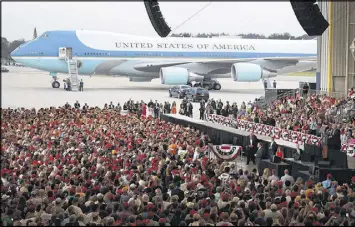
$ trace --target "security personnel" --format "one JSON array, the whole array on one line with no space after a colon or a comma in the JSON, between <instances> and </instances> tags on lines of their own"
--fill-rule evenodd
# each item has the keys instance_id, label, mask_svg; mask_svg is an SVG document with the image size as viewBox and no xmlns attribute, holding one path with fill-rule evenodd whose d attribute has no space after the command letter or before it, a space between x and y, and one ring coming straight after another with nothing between
<instances>
[{"instance_id":1,"label":"security personnel","mask_svg":"<svg viewBox=\"0 0 355 227\"><path fill-rule=\"evenodd\" d=\"M65 109L70 109L71 107L69 103L67 101L65 105L64 104Z\"/></svg>"},{"instance_id":2,"label":"security personnel","mask_svg":"<svg viewBox=\"0 0 355 227\"><path fill-rule=\"evenodd\" d=\"M189 116L188 113L189 115L188 110L188 102L186 98L183 102L184 106L183 105L184 111L184 115Z\"/></svg>"},{"instance_id":3,"label":"security personnel","mask_svg":"<svg viewBox=\"0 0 355 227\"><path fill-rule=\"evenodd\" d=\"M219 100L219 102L217 104L217 115L221 115L222 107L223 109L223 104L221 100Z\"/></svg>"},{"instance_id":4,"label":"security personnel","mask_svg":"<svg viewBox=\"0 0 355 227\"><path fill-rule=\"evenodd\" d=\"M121 112L122 108L119 102L116 107L116 108L119 114Z\"/></svg>"},{"instance_id":5,"label":"security personnel","mask_svg":"<svg viewBox=\"0 0 355 227\"><path fill-rule=\"evenodd\" d=\"M307 96L306 95L308 94L309 88L309 87L308 83L305 83L302 90L303 90L303 95Z\"/></svg>"},{"instance_id":6,"label":"security personnel","mask_svg":"<svg viewBox=\"0 0 355 227\"><path fill-rule=\"evenodd\" d=\"M83 84L84 84L81 78L79 85L79 91L83 91Z\"/></svg>"},{"instance_id":7,"label":"security personnel","mask_svg":"<svg viewBox=\"0 0 355 227\"><path fill-rule=\"evenodd\" d=\"M164 109L163 113L166 114L168 113L168 104L166 101L164 104Z\"/></svg>"},{"instance_id":8,"label":"security personnel","mask_svg":"<svg viewBox=\"0 0 355 227\"><path fill-rule=\"evenodd\" d=\"M75 104L74 102L74 106L76 109L80 109L80 104L77 100Z\"/></svg>"},{"instance_id":9,"label":"security personnel","mask_svg":"<svg viewBox=\"0 0 355 227\"><path fill-rule=\"evenodd\" d=\"M275 89L277 84L275 79L273 82L273 89L274 87Z\"/></svg>"},{"instance_id":10,"label":"security personnel","mask_svg":"<svg viewBox=\"0 0 355 227\"><path fill-rule=\"evenodd\" d=\"M67 91L71 91L71 83L70 79L67 79Z\"/></svg>"},{"instance_id":11,"label":"security personnel","mask_svg":"<svg viewBox=\"0 0 355 227\"><path fill-rule=\"evenodd\" d=\"M149 109L150 108L153 108L154 103L153 102L151 99L148 104Z\"/></svg>"},{"instance_id":12,"label":"security personnel","mask_svg":"<svg viewBox=\"0 0 355 227\"><path fill-rule=\"evenodd\" d=\"M211 106L214 112L216 109L216 102L212 97L211 102Z\"/></svg>"},{"instance_id":13,"label":"security personnel","mask_svg":"<svg viewBox=\"0 0 355 227\"><path fill-rule=\"evenodd\" d=\"M158 104L156 99L155 101L154 106L154 118L158 118L159 117L159 113L160 109L159 102Z\"/></svg>"},{"instance_id":14,"label":"security personnel","mask_svg":"<svg viewBox=\"0 0 355 227\"><path fill-rule=\"evenodd\" d=\"M232 113L235 119L236 117L237 119L238 112L238 108L237 103L233 103L232 108Z\"/></svg>"},{"instance_id":15,"label":"security personnel","mask_svg":"<svg viewBox=\"0 0 355 227\"><path fill-rule=\"evenodd\" d=\"M187 109L188 115L188 117L191 117L192 119L193 115L193 106L191 102L189 100L187 107L188 107Z\"/></svg>"},{"instance_id":16,"label":"security personnel","mask_svg":"<svg viewBox=\"0 0 355 227\"><path fill-rule=\"evenodd\" d=\"M266 90L267 86L267 80L264 80L264 87Z\"/></svg>"},{"instance_id":17,"label":"security personnel","mask_svg":"<svg viewBox=\"0 0 355 227\"><path fill-rule=\"evenodd\" d=\"M171 106L170 102L167 102L167 113L170 114L171 112Z\"/></svg>"},{"instance_id":18,"label":"security personnel","mask_svg":"<svg viewBox=\"0 0 355 227\"><path fill-rule=\"evenodd\" d=\"M200 106L200 110L199 108L200 114L200 120L204 120L205 110L205 106L203 101Z\"/></svg>"},{"instance_id":19,"label":"security personnel","mask_svg":"<svg viewBox=\"0 0 355 227\"><path fill-rule=\"evenodd\" d=\"M112 100L109 105L109 109L114 109L114 104L113 106Z\"/></svg>"},{"instance_id":20,"label":"security personnel","mask_svg":"<svg viewBox=\"0 0 355 227\"><path fill-rule=\"evenodd\" d=\"M86 102L84 106L83 105L83 110L86 112L89 108L88 104Z\"/></svg>"},{"instance_id":21,"label":"security personnel","mask_svg":"<svg viewBox=\"0 0 355 227\"><path fill-rule=\"evenodd\" d=\"M230 113L230 106L229 101L226 101L226 113L228 117Z\"/></svg>"}]
</instances>

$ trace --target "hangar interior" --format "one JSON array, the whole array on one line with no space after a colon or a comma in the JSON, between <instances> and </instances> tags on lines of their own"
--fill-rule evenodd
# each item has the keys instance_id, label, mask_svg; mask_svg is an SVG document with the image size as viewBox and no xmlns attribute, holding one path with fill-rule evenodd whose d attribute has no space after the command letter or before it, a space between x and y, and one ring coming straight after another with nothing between
<instances>
[{"instance_id":1,"label":"hangar interior","mask_svg":"<svg viewBox=\"0 0 355 227\"><path fill-rule=\"evenodd\" d=\"M355 59L355 55L350 46L354 45L355 33L355 1L318 1L319 7L325 19L329 22L329 26L322 36L318 37L318 48L317 71L317 88L322 91L346 93L350 88L355 87L355 70L354 65Z\"/></svg>"}]
</instances>

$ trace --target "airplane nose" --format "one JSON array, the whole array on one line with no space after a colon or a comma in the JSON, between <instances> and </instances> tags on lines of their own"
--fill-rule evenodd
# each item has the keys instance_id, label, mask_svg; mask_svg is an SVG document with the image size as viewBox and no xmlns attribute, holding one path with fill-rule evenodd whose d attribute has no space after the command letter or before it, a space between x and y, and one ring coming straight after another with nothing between
<instances>
[{"instance_id":1,"label":"airplane nose","mask_svg":"<svg viewBox=\"0 0 355 227\"><path fill-rule=\"evenodd\" d=\"M17 56L18 56L18 48L16 49L10 53L10 56L13 58Z\"/></svg>"},{"instance_id":2,"label":"airplane nose","mask_svg":"<svg viewBox=\"0 0 355 227\"><path fill-rule=\"evenodd\" d=\"M24 56L26 53L28 49L29 44L28 46L28 44L31 42L26 42L24 43L19 46L13 51L10 54L10 55L14 60L17 57Z\"/></svg>"}]
</instances>

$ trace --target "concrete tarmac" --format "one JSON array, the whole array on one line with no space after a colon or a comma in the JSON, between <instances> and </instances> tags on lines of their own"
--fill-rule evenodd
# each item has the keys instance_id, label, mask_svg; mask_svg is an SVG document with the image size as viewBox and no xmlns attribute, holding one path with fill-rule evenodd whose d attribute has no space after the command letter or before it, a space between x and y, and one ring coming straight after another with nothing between
<instances>
[{"instance_id":1,"label":"concrete tarmac","mask_svg":"<svg viewBox=\"0 0 355 227\"><path fill-rule=\"evenodd\" d=\"M143 100L148 103L150 99L160 102L169 101L171 104L174 100L179 107L181 100L169 97L168 90L172 86L160 84L160 79L155 79L151 82L130 82L128 78L120 77L115 77L95 76L91 77L87 76L79 76L84 82L84 92L68 92L63 89L63 80L69 76L62 73L58 75L61 86L58 90L51 87L52 78L49 73L25 67L7 67L11 72L1 74L1 87L2 91L1 102L1 107L5 108L9 107L14 108L20 107L33 108L37 108L53 106L62 106L68 101L72 106L77 99L83 106L85 102L90 106L96 106L103 107L105 103L109 104L111 100L115 105L119 102L122 106L125 101L131 99L137 101ZM222 86L221 91L210 91L210 98L221 99L222 101L237 102L239 107L243 101L247 102L264 95L264 91L262 82L235 82L230 79L219 79ZM306 81L310 81L315 79L308 77L303 78L292 76L291 77L279 76L277 79L277 88L297 88L300 83L294 80ZM199 103L194 103L194 117L199 118Z\"/></svg>"}]
</instances>

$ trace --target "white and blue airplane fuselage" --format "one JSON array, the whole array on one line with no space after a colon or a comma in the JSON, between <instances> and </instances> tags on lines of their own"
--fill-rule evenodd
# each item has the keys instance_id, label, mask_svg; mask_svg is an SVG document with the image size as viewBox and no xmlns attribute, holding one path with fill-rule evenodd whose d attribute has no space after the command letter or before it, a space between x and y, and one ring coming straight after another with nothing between
<instances>
[{"instance_id":1,"label":"white and blue airplane fuselage","mask_svg":"<svg viewBox=\"0 0 355 227\"><path fill-rule=\"evenodd\" d=\"M221 78L230 77L235 81L259 81L260 79L273 77L280 74L302 71L316 67L316 50L317 46L315 40L278 40L256 39L206 38L161 38L145 37L97 31L79 30L75 31L49 31L37 38L22 45L11 53L13 59L29 67L50 72L51 76L57 73L68 73L68 64L61 54L63 49L70 50L70 57L78 61L78 75L100 75L123 76L129 77L131 81L150 81L155 78L160 78L163 84L186 84L196 81L207 82L214 78Z\"/></svg>"}]
</instances>

